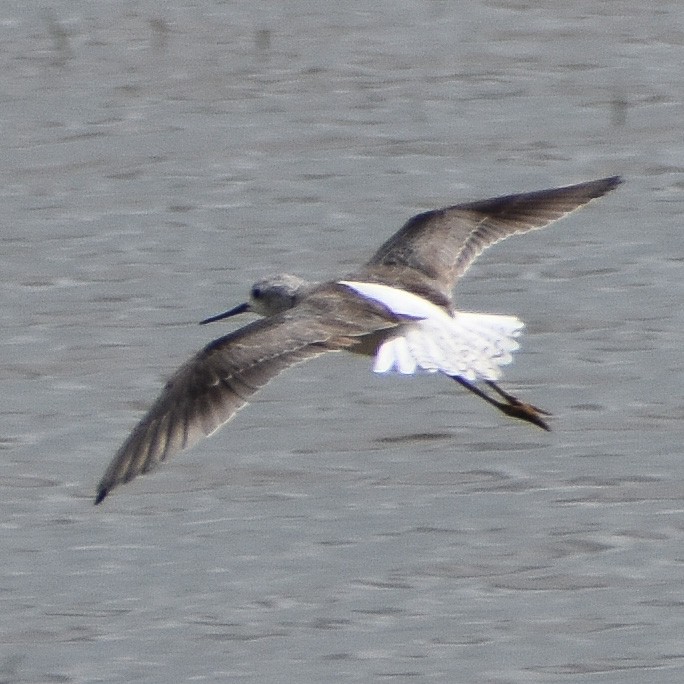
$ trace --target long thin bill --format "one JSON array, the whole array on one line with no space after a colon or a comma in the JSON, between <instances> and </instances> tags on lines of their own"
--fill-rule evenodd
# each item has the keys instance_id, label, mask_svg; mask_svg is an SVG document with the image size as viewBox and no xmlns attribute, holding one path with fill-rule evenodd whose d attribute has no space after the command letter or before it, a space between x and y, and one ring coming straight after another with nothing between
<instances>
[{"instance_id":1,"label":"long thin bill","mask_svg":"<svg viewBox=\"0 0 684 684\"><path fill-rule=\"evenodd\" d=\"M250 311L250 305L247 303L243 303L225 312L212 316L200 321L200 325L203 325L217 321L243 313Z\"/></svg>"}]
</instances>

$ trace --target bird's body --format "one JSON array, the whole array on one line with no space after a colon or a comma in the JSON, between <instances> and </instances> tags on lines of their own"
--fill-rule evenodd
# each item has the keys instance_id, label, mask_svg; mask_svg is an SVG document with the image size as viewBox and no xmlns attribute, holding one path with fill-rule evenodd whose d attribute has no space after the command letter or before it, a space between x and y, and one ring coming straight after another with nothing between
<instances>
[{"instance_id":1,"label":"bird's body","mask_svg":"<svg viewBox=\"0 0 684 684\"><path fill-rule=\"evenodd\" d=\"M577 185L462 204L417 215L385 242L367 264L341 280L315 284L287 274L257 282L251 289L249 302L201 322L208 323L251 310L262 318L210 343L172 376L159 397L115 455L98 486L95 503L100 503L113 487L147 471L176 452L213 433L235 414L259 388L286 368L328 352L344 350L375 357L375 372L439 372L453 379L506 414L548 429L542 410L521 401L496 385L502 366L510 362L523 324L516 317L459 312L453 307L452 288L483 249L511 235L542 228L616 187L622 181L616 176ZM501 398L497 399L482 389L482 384Z\"/></svg>"}]
</instances>

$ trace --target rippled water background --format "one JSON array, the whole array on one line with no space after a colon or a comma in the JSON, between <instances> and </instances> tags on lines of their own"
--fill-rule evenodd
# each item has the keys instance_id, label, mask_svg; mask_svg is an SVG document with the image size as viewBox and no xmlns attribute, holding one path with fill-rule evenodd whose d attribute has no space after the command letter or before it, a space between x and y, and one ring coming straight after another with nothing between
<instances>
[{"instance_id":1,"label":"rippled water background","mask_svg":"<svg viewBox=\"0 0 684 684\"><path fill-rule=\"evenodd\" d=\"M637 0L542 2L507 0L314 3L159 2L4 4L0 5L1 251L0 418L0 682L457 682L666 683L684 678L684 487L683 430L684 6L676 0L648 4ZM335 354L283 375L218 435L151 476L119 489L99 508L91 506L95 485L112 454L173 369L224 328L199 328L197 320L242 301L253 279L282 269L321 279L350 271L414 212L459 201L559 185L617 173L627 178L621 189L550 230L509 241L485 254L457 289L462 308L518 314L527 324L522 350L506 373L505 386L554 413L552 434L510 422L440 378L374 378L366 361Z\"/></svg>"}]
</instances>

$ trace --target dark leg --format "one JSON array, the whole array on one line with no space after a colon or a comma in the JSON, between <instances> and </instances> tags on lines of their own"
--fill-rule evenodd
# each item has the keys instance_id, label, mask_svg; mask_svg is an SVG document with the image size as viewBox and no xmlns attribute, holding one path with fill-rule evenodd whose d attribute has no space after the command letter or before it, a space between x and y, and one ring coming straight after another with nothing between
<instances>
[{"instance_id":1,"label":"dark leg","mask_svg":"<svg viewBox=\"0 0 684 684\"><path fill-rule=\"evenodd\" d=\"M550 413L518 399L513 395L505 391L492 381L486 381L487 385L503 398L505 402L500 401L492 397L475 385L459 376L449 376L471 392L507 415L529 422L547 431L550 431L548 424L543 420L542 415L550 415Z\"/></svg>"}]
</instances>

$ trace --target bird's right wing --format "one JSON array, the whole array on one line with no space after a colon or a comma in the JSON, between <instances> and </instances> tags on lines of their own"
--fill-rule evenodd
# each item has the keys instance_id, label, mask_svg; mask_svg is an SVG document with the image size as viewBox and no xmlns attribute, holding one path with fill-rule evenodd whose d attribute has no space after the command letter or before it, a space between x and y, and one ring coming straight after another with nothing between
<instances>
[{"instance_id":1,"label":"bird's right wing","mask_svg":"<svg viewBox=\"0 0 684 684\"><path fill-rule=\"evenodd\" d=\"M382 309L374 310L343 287L333 285L312 294L297 306L281 314L257 321L212 342L180 368L166 384L159 397L118 450L98 485L95 503L100 503L114 487L150 470L175 453L191 446L201 438L210 435L231 419L256 391L285 369L328 352L349 348L361 337L381 329L395 326L398 321Z\"/></svg>"},{"instance_id":2,"label":"bird's right wing","mask_svg":"<svg viewBox=\"0 0 684 684\"><path fill-rule=\"evenodd\" d=\"M456 280L465 273L475 259L488 247L512 235L519 234L545 227L613 189L623 181L616 176L564 187L499 197L456 205L414 216L394 235L386 241L354 279L362 279L373 275L396 286L404 286L415 289L412 273L437 284L444 296L449 297Z\"/></svg>"}]
</instances>

